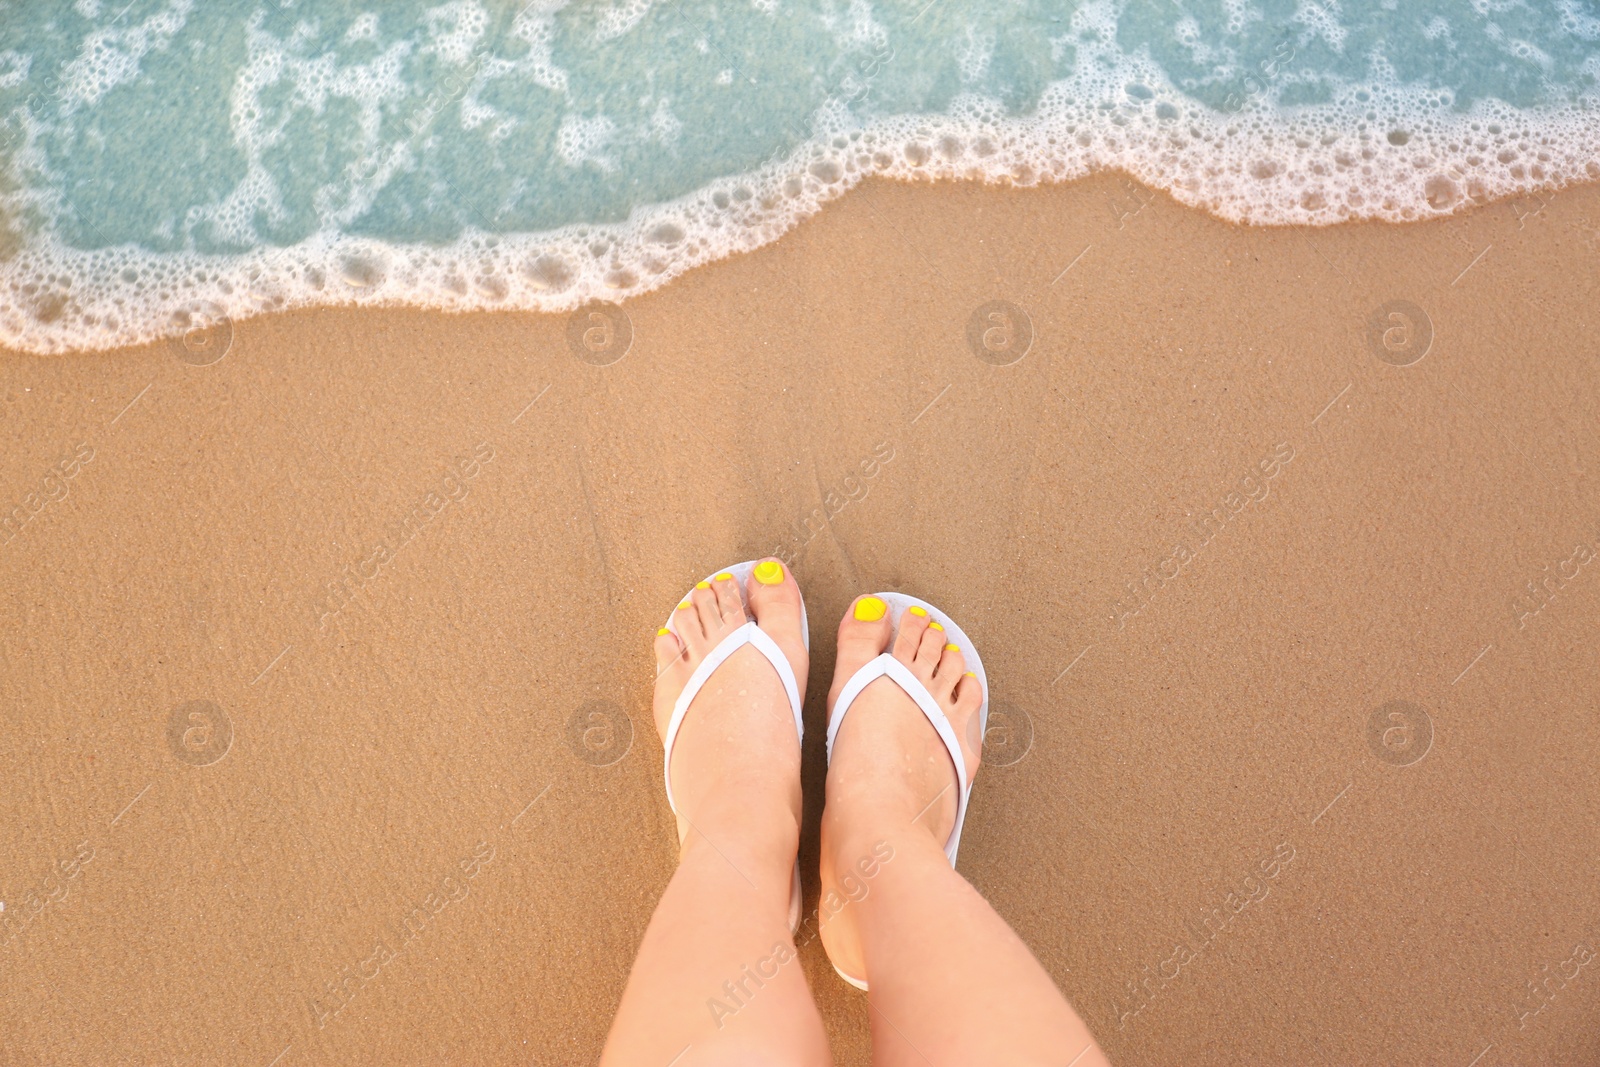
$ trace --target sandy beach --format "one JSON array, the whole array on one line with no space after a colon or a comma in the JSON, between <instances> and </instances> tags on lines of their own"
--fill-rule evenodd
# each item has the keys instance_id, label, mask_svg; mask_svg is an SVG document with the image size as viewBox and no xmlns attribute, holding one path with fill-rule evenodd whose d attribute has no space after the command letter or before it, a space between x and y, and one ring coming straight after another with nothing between
<instances>
[{"instance_id":1,"label":"sandy beach","mask_svg":"<svg viewBox=\"0 0 1600 1067\"><path fill-rule=\"evenodd\" d=\"M1600 649L1600 185L1490 204L1440 222L1246 230L1115 175L1038 188L866 182L769 247L706 267L622 306L555 315L317 309L248 319L168 344L55 358L1 352L0 571L6 715L0 796L0 1059L17 1064L593 1063L676 848L650 710L651 634L689 584L715 567L771 553L789 561L807 596L814 652L806 714L806 909L814 915L826 697L836 620L856 593L900 589L943 605L980 645L996 702L959 867L1016 928L1119 1064L1579 1063L1600 1059L1600 896L1587 846L1600 813ZM834 977L808 920L799 949L841 1064L867 1063L867 1001Z\"/></svg>"}]
</instances>

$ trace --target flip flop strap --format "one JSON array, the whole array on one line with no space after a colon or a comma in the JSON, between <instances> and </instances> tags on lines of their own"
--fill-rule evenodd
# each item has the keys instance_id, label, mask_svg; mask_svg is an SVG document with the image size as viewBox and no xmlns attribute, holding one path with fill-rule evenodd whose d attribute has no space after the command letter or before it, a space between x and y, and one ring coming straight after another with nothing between
<instances>
[{"instance_id":1,"label":"flip flop strap","mask_svg":"<svg viewBox=\"0 0 1600 1067\"><path fill-rule=\"evenodd\" d=\"M886 652L869 661L847 681L836 703L827 734L827 752L830 762L832 750L839 727L855 698L872 682L883 676L891 679L910 696L933 726L950 755L958 776L958 808L953 828L945 846L946 855L954 867L969 796L970 784L959 742L950 723L930 691L904 664Z\"/></svg>"},{"instance_id":2,"label":"flip flop strap","mask_svg":"<svg viewBox=\"0 0 1600 1067\"><path fill-rule=\"evenodd\" d=\"M694 671L674 706L664 742L666 791L669 804L675 812L670 775L671 758L677 735L690 705L715 670L741 647L751 645L764 655L777 672L790 702L798 735L803 739L803 725L802 708L797 681L787 657L772 638L753 621L749 621L728 634L705 658Z\"/></svg>"}]
</instances>

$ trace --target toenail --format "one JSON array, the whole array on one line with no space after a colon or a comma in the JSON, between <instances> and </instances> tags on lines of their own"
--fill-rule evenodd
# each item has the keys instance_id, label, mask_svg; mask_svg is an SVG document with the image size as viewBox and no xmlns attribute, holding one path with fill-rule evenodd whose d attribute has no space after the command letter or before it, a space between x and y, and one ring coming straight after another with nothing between
<instances>
[{"instance_id":1,"label":"toenail","mask_svg":"<svg viewBox=\"0 0 1600 1067\"><path fill-rule=\"evenodd\" d=\"M692 606L690 602L686 600L678 605L677 610L689 610Z\"/></svg>"},{"instance_id":2,"label":"toenail","mask_svg":"<svg viewBox=\"0 0 1600 1067\"><path fill-rule=\"evenodd\" d=\"M671 633L670 629L665 627L658 628L657 635L659 637Z\"/></svg>"},{"instance_id":3,"label":"toenail","mask_svg":"<svg viewBox=\"0 0 1600 1067\"><path fill-rule=\"evenodd\" d=\"M696 584L696 589L706 590L711 588L710 583L706 581L701 581Z\"/></svg>"},{"instance_id":4,"label":"toenail","mask_svg":"<svg viewBox=\"0 0 1600 1067\"><path fill-rule=\"evenodd\" d=\"M857 601L854 610L854 616L856 620L870 622L879 621L884 617L887 607L886 603L880 598L873 596L866 596Z\"/></svg>"},{"instance_id":5,"label":"toenail","mask_svg":"<svg viewBox=\"0 0 1600 1067\"><path fill-rule=\"evenodd\" d=\"M919 617L927 616L927 611L919 606L911 606L909 609L910 613Z\"/></svg>"},{"instance_id":6,"label":"toenail","mask_svg":"<svg viewBox=\"0 0 1600 1067\"><path fill-rule=\"evenodd\" d=\"M763 585L773 585L781 583L783 576L783 569L781 564L775 561L769 560L757 564L753 572L756 579Z\"/></svg>"},{"instance_id":7,"label":"toenail","mask_svg":"<svg viewBox=\"0 0 1600 1067\"><path fill-rule=\"evenodd\" d=\"M943 649L948 652L960 652L960 646L953 644L946 644Z\"/></svg>"},{"instance_id":8,"label":"toenail","mask_svg":"<svg viewBox=\"0 0 1600 1067\"><path fill-rule=\"evenodd\" d=\"M714 580L720 581L731 580L733 576L729 572L724 572L716 575Z\"/></svg>"},{"instance_id":9,"label":"toenail","mask_svg":"<svg viewBox=\"0 0 1600 1067\"><path fill-rule=\"evenodd\" d=\"M941 624L936 621L932 621L928 624L928 628L933 630L942 632L944 628Z\"/></svg>"},{"instance_id":10,"label":"toenail","mask_svg":"<svg viewBox=\"0 0 1600 1067\"><path fill-rule=\"evenodd\" d=\"M968 677L977 678L975 672L971 671L964 672L964 676Z\"/></svg>"}]
</instances>

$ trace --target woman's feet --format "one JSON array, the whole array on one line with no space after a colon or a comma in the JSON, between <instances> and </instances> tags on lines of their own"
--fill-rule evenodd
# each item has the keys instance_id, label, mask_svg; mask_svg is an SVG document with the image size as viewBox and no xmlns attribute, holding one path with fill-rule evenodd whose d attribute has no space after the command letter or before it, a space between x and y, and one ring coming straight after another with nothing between
<instances>
[{"instance_id":1,"label":"woman's feet","mask_svg":"<svg viewBox=\"0 0 1600 1067\"><path fill-rule=\"evenodd\" d=\"M776 872L774 902L788 909L791 869L797 847L801 814L800 747L788 695L772 664L754 646L741 647L713 671L693 700L676 736L669 771L682 851L710 845L739 867L742 856L763 873ZM748 621L736 578L726 572L696 586L673 614L673 632L662 627L655 640L657 675L653 705L656 727L664 739L675 704L697 666L731 632ZM793 578L776 559L760 561L746 583L751 616L788 659L803 699L809 662L803 629L801 595Z\"/></svg>"},{"instance_id":2,"label":"woman's feet","mask_svg":"<svg viewBox=\"0 0 1600 1067\"><path fill-rule=\"evenodd\" d=\"M1027 948L950 863L943 848L958 817L957 776L951 756L921 709L890 679L877 679L860 691L834 737L822 831L823 941L830 956L845 972L872 980L873 1062L884 1067L922 1067L933 1062L1102 1066L1086 1029ZM772 665L755 648L740 648L711 674L682 721L668 767L683 840L681 861L650 922L609 1038L602 1063L790 1063L815 1067L829 1061L826 1037L781 910L795 855L799 821L799 747L786 692ZM674 631L657 635L656 723L665 733L689 677L721 639L746 620L734 581L719 577L696 589L674 617ZM892 655L927 687L953 728L969 773L977 768L983 693L956 650L923 614L904 616ZM803 684L807 665L799 592L776 560L746 586L756 622L778 646ZM851 674L888 648L892 626L882 599L863 597L840 626L838 669L830 706Z\"/></svg>"},{"instance_id":3,"label":"woman's feet","mask_svg":"<svg viewBox=\"0 0 1600 1067\"><path fill-rule=\"evenodd\" d=\"M903 688L888 678L878 678L861 691L837 730L828 771L821 843L821 888L824 905L819 933L830 958L843 973L864 981L867 977L863 946L854 911L847 903L829 914L829 901L857 901L872 890L862 877L883 859L883 841L926 833L942 851L955 823L959 802L956 768L932 724ZM981 732L976 723L983 700L979 679L967 671L964 651L947 641L942 628L919 608L912 607L903 615L896 635L884 600L869 595L856 600L839 626L837 669L828 702L830 715L843 687L862 666L888 650L928 688L959 738L969 781L979 764Z\"/></svg>"},{"instance_id":4,"label":"woman's feet","mask_svg":"<svg viewBox=\"0 0 1600 1067\"><path fill-rule=\"evenodd\" d=\"M957 774L949 752L921 709L892 680L879 678L860 690L834 737L822 830L822 940L831 958L846 973L872 980L873 1062L884 1067L921 1067L934 1062L1101 1066L1090 1035L1025 945L951 865L943 848L958 817ZM681 860L650 922L609 1038L602 1063L827 1063L827 1041L782 911L796 850L800 815L799 746L784 684L757 648L740 648L711 673L681 722L668 766L683 839ZM880 598L862 597L841 625L834 703L849 676L886 649L927 688L952 727L969 774L977 768L983 695L963 656L922 613L903 616L892 650L887 607ZM686 683L720 640L746 621L735 581L720 577L695 590L673 618L673 633L657 635L656 723L665 733ZM799 592L776 560L747 585L752 614L802 681L807 667Z\"/></svg>"}]
</instances>

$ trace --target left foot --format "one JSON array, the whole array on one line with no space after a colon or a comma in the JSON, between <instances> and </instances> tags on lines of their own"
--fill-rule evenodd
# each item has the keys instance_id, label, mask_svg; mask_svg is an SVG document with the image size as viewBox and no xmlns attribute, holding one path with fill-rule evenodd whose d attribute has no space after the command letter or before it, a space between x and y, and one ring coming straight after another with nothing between
<instances>
[{"instance_id":1,"label":"left foot","mask_svg":"<svg viewBox=\"0 0 1600 1067\"><path fill-rule=\"evenodd\" d=\"M836 735L826 781L826 802L822 822L820 876L823 903L862 899L883 841L925 834L942 850L953 828L958 805L958 779L951 757L925 714L899 684L886 677L874 680L856 696ZM828 702L830 714L845 684L862 667L887 649L927 687L959 738L970 781L979 766L981 736L977 726L983 695L977 677L967 672L963 650L947 642L941 627L917 607L904 613L895 637L884 600L870 596L858 598L839 626L837 667ZM865 981L865 961L854 909L843 906L820 924L820 935L830 959L845 973Z\"/></svg>"}]
</instances>

